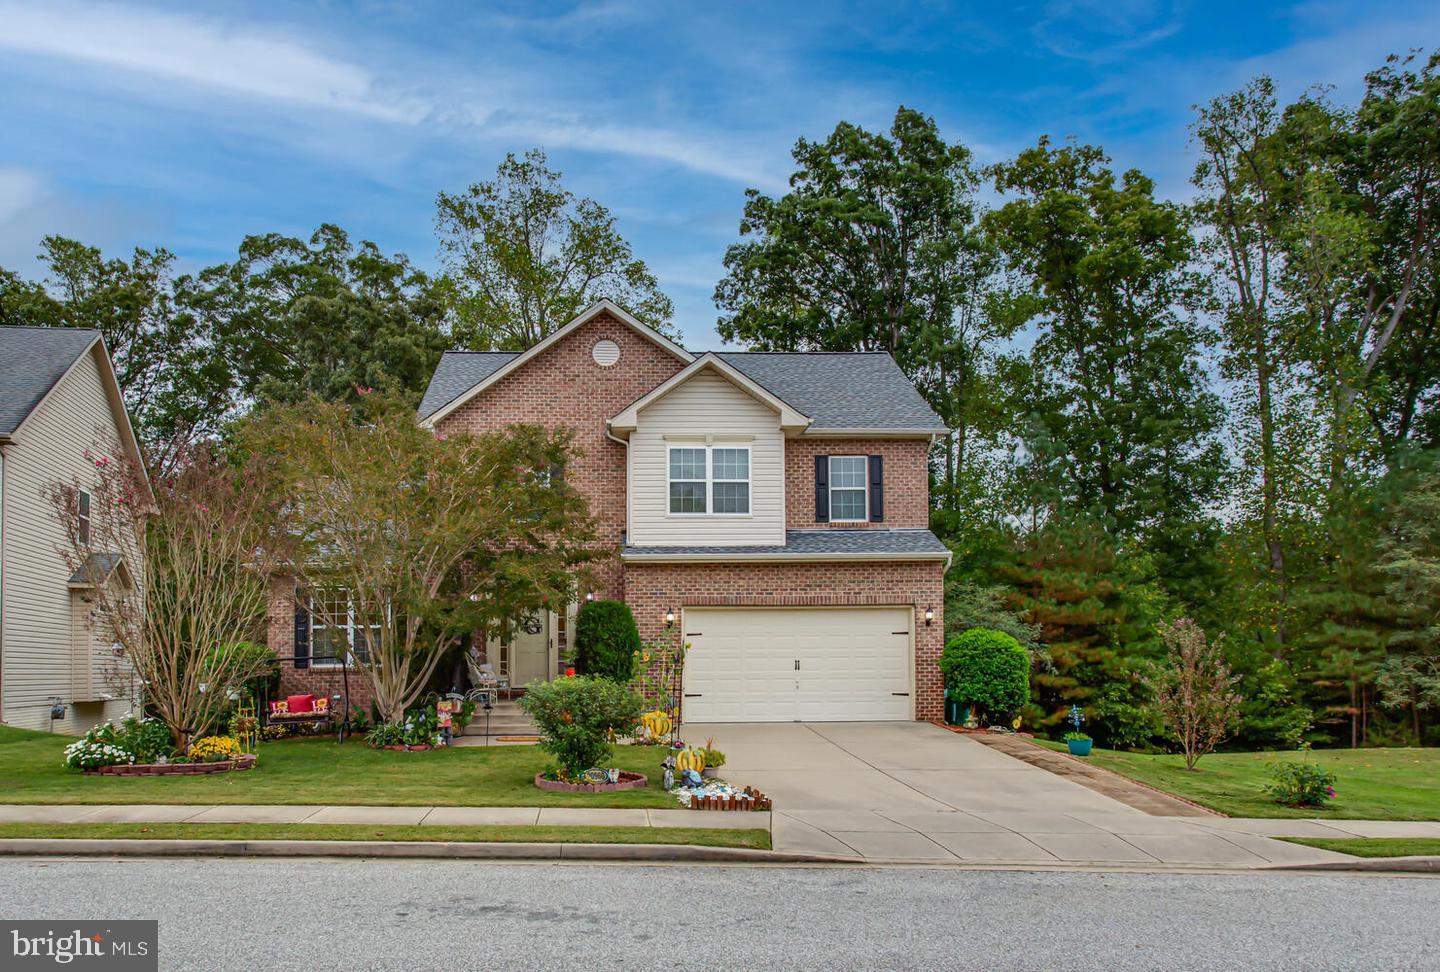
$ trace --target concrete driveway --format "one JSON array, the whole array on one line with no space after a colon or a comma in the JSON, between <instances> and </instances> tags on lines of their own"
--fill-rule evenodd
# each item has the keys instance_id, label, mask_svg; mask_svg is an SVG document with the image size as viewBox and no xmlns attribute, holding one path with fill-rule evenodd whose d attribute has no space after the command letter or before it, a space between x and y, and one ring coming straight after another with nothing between
<instances>
[{"instance_id":1,"label":"concrete driveway","mask_svg":"<svg viewBox=\"0 0 1440 972\"><path fill-rule=\"evenodd\" d=\"M1243 832L1226 819L1155 817L964 737L925 723L688 724L684 735L694 744L712 735L726 756L725 778L760 788L775 800L771 832L776 850L890 861L940 861L1249 867L1345 860L1340 856Z\"/></svg>"}]
</instances>

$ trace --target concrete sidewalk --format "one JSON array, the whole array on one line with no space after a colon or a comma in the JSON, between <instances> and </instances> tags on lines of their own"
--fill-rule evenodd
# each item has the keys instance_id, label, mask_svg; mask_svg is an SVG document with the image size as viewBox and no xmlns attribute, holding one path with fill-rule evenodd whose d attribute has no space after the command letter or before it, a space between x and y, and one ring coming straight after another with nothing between
<instances>
[{"instance_id":1,"label":"concrete sidewalk","mask_svg":"<svg viewBox=\"0 0 1440 972\"><path fill-rule=\"evenodd\" d=\"M0 805L0 823L98 823L331 824L454 826L575 826L735 829L770 829L771 813L765 811L741 812L646 809L502 807L219 805L136 805Z\"/></svg>"}]
</instances>

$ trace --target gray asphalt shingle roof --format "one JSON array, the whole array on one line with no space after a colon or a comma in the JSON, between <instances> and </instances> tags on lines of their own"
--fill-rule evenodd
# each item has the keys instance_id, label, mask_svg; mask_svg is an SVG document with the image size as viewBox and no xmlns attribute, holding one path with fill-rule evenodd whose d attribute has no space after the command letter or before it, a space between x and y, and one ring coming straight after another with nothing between
<instances>
[{"instance_id":1,"label":"gray asphalt shingle roof","mask_svg":"<svg viewBox=\"0 0 1440 972\"><path fill-rule=\"evenodd\" d=\"M448 351L443 354L418 408L419 418L426 418L466 392L516 356L518 352L488 352Z\"/></svg>"},{"instance_id":2,"label":"gray asphalt shingle roof","mask_svg":"<svg viewBox=\"0 0 1440 972\"><path fill-rule=\"evenodd\" d=\"M888 353L878 352L717 352L717 356L813 420L810 429L925 430L943 434L946 427Z\"/></svg>"},{"instance_id":3,"label":"gray asphalt shingle roof","mask_svg":"<svg viewBox=\"0 0 1440 972\"><path fill-rule=\"evenodd\" d=\"M123 559L119 553L107 552L90 554L82 565L69 578L68 585L102 585Z\"/></svg>"},{"instance_id":4,"label":"gray asphalt shingle roof","mask_svg":"<svg viewBox=\"0 0 1440 972\"><path fill-rule=\"evenodd\" d=\"M717 352L717 356L813 420L810 429L922 430L943 433L946 427L888 354L881 352ZM419 407L419 417L428 417L478 384L515 357L516 352L472 352L454 351L443 354Z\"/></svg>"},{"instance_id":5,"label":"gray asphalt shingle roof","mask_svg":"<svg viewBox=\"0 0 1440 972\"><path fill-rule=\"evenodd\" d=\"M10 435L17 428L98 335L93 329L0 326L0 435Z\"/></svg>"},{"instance_id":6,"label":"gray asphalt shingle roof","mask_svg":"<svg viewBox=\"0 0 1440 972\"><path fill-rule=\"evenodd\" d=\"M928 529L859 529L786 530L786 543L782 546L625 546L622 554L627 557L649 555L672 556L759 556L772 557L778 555L801 557L814 556L858 555L862 557L893 556L897 559L922 555L935 556L948 554L948 548Z\"/></svg>"}]
</instances>

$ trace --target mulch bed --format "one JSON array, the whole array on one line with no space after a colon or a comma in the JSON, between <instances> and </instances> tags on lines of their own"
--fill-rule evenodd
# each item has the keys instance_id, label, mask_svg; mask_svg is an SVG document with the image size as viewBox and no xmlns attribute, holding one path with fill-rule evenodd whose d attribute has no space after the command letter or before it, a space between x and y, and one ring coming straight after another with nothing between
<instances>
[{"instance_id":1,"label":"mulch bed","mask_svg":"<svg viewBox=\"0 0 1440 972\"><path fill-rule=\"evenodd\" d=\"M234 761L227 761L196 763L151 764L124 764L100 767L84 770L86 775L101 775L135 777L148 776L191 775L205 775L250 769L255 765L257 758L255 754L247 754Z\"/></svg>"},{"instance_id":2,"label":"mulch bed","mask_svg":"<svg viewBox=\"0 0 1440 972\"><path fill-rule=\"evenodd\" d=\"M545 779L543 773L536 775L534 782L539 789L550 791L581 792L600 793L642 789L648 785L648 778L642 774L622 770L619 774L619 782L602 784L574 783Z\"/></svg>"}]
</instances>

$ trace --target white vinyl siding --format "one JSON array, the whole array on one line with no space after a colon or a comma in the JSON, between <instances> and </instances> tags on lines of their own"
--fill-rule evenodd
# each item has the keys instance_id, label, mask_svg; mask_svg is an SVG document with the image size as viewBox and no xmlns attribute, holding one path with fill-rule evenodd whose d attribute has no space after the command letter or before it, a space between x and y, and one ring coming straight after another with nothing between
<instances>
[{"instance_id":1,"label":"white vinyl siding","mask_svg":"<svg viewBox=\"0 0 1440 972\"><path fill-rule=\"evenodd\" d=\"M639 412L636 430L631 433L629 455L628 542L635 546L702 545L778 545L784 543L784 440L775 411L713 372L701 372ZM678 479L689 498L685 505L698 507L703 494L705 515L672 512L672 490ZM699 469L693 480L672 475L672 461L682 449L684 462L675 470L688 475ZM720 515L711 515L718 486ZM707 458L704 465L695 462L690 450ZM744 507L746 512L723 512Z\"/></svg>"},{"instance_id":2,"label":"white vinyl siding","mask_svg":"<svg viewBox=\"0 0 1440 972\"><path fill-rule=\"evenodd\" d=\"M92 351L79 360L27 420L11 443L4 445L3 486L0 502L3 573L3 629L0 633L0 661L3 665L3 721L24 728L78 733L107 718L117 717L130 710L127 698L74 705L73 690L84 685L86 673L74 672L87 652L77 649L76 619L68 579L70 573L57 550L65 545L62 527L41 492L52 481L93 476L95 470L83 453L99 439L116 440L120 433ZM98 654L108 651L109 638L94 632L90 641L80 640L80 646ZM68 705L65 720L50 720L51 699L57 697ZM126 556L135 583L144 586L143 565L136 557Z\"/></svg>"}]
</instances>

